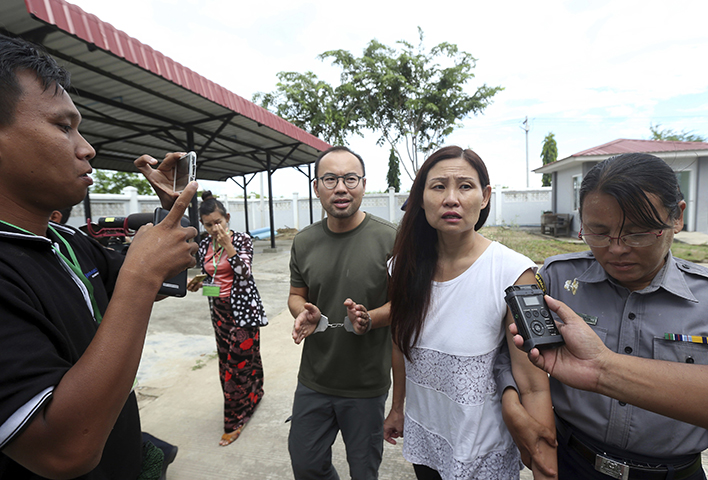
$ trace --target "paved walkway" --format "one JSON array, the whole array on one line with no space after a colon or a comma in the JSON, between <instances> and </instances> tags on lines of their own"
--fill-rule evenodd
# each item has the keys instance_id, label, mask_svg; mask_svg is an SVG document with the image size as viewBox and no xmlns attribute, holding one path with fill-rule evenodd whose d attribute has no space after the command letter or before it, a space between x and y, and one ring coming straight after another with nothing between
<instances>
[{"instance_id":1,"label":"paved walkway","mask_svg":"<svg viewBox=\"0 0 708 480\"><path fill-rule=\"evenodd\" d=\"M270 323L260 331L265 380L265 395L253 417L237 441L226 447L219 447L218 442L223 432L222 396L219 384L214 335L205 298L198 293L190 293L183 299L170 298L155 304L138 376L138 393L143 430L178 446L179 452L167 475L168 480L245 480L260 479L271 480L292 479L287 444L289 425L285 421L290 415L300 357L300 346L295 345L290 336L293 320L286 308L289 285L289 260L290 242L278 240L276 252L262 253L264 249L269 250L270 242L257 241L254 262L254 274ZM385 443L384 458L380 471L381 480L414 480L415 476L409 463L402 458L400 441L396 447ZM333 461L342 479L349 478L343 445L339 436L334 450ZM521 474L521 480L532 479L526 468ZM708 464L708 458L704 452L704 465Z\"/></svg>"},{"instance_id":2,"label":"paved walkway","mask_svg":"<svg viewBox=\"0 0 708 480\"><path fill-rule=\"evenodd\" d=\"M293 320L286 308L289 285L289 242L277 242L278 252L260 253L270 243L258 241L254 263L254 275L263 299L270 324L261 329L261 347L264 366L265 394L256 412L237 441L226 447L219 446L218 441L223 433L222 396L219 384L214 335L205 298L197 293L190 293L183 299L170 298L157 303L154 308L138 377L138 390L143 430L178 446L179 452L167 475L168 480L237 479L292 479L287 443L289 424L284 421L290 416L294 391L296 387L301 346L295 345L290 336ZM409 463L402 458L400 442L396 447L385 443L384 458L380 472L381 480L414 480L415 476ZM349 478L343 444L338 436L333 455L333 461L342 479Z\"/></svg>"},{"instance_id":3,"label":"paved walkway","mask_svg":"<svg viewBox=\"0 0 708 480\"><path fill-rule=\"evenodd\" d=\"M708 234L700 232L692 232L682 231L674 236L676 241L693 245L708 245Z\"/></svg>"}]
</instances>

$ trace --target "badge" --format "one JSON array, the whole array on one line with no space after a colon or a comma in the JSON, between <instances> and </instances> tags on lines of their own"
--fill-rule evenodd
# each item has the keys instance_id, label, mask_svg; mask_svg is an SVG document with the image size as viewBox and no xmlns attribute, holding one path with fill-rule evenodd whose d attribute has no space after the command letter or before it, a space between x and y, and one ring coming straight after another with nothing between
<instances>
[{"instance_id":1,"label":"badge","mask_svg":"<svg viewBox=\"0 0 708 480\"><path fill-rule=\"evenodd\" d=\"M570 292L575 296L578 289L579 284L577 278L576 278L571 281L572 280L566 280L565 284L564 285L564 289Z\"/></svg>"},{"instance_id":2,"label":"badge","mask_svg":"<svg viewBox=\"0 0 708 480\"><path fill-rule=\"evenodd\" d=\"M204 284L202 287L202 292L203 296L212 297L219 297L220 295L220 286L217 284Z\"/></svg>"},{"instance_id":3,"label":"badge","mask_svg":"<svg viewBox=\"0 0 708 480\"><path fill-rule=\"evenodd\" d=\"M579 316L589 325L593 326L597 325L598 319L598 317L582 313L576 312L578 316Z\"/></svg>"}]
</instances>

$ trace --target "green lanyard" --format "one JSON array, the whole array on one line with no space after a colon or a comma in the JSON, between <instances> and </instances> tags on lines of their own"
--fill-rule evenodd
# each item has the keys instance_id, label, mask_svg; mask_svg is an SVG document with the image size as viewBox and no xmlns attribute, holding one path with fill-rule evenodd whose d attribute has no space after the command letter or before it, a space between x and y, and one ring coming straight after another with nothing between
<instances>
[{"instance_id":1,"label":"green lanyard","mask_svg":"<svg viewBox=\"0 0 708 480\"><path fill-rule=\"evenodd\" d=\"M214 273L212 278L216 278L216 276L218 265L223 254L225 250L223 246L220 251L217 259L216 254L217 251L216 248L217 243L215 239L213 242L213 250L212 263L214 267Z\"/></svg>"},{"instance_id":2,"label":"green lanyard","mask_svg":"<svg viewBox=\"0 0 708 480\"><path fill-rule=\"evenodd\" d=\"M94 290L93 286L86 276L83 273L77 258L72 248L66 240L50 225L47 226L63 243L70 255L71 260L67 259L62 253L58 247L53 245L54 250L70 269L77 275L79 279L85 286L89 295L95 319L99 325L103 319L94 296Z\"/></svg>"},{"instance_id":3,"label":"green lanyard","mask_svg":"<svg viewBox=\"0 0 708 480\"><path fill-rule=\"evenodd\" d=\"M94 290L93 286L83 273L77 258L72 248L66 240L49 224L48 227L60 240L64 245L69 253L71 260L67 259L56 245L53 244L52 247L59 257L70 270L73 271L86 288L90 299L94 317L96 322L100 324L102 317L94 296ZM1 223L8 225L30 235L37 236L36 234L7 222L0 220Z\"/></svg>"}]
</instances>

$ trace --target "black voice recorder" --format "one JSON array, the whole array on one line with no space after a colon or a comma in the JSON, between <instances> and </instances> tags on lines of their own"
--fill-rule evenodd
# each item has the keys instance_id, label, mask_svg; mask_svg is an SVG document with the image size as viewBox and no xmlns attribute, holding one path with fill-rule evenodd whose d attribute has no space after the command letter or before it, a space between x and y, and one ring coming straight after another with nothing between
<instances>
[{"instance_id":1,"label":"black voice recorder","mask_svg":"<svg viewBox=\"0 0 708 480\"><path fill-rule=\"evenodd\" d=\"M561 346L565 343L555 324L545 300L542 290L536 285L512 285L505 290L505 300L510 308L520 335L524 338L523 350L528 352L533 348L541 349Z\"/></svg>"}]
</instances>

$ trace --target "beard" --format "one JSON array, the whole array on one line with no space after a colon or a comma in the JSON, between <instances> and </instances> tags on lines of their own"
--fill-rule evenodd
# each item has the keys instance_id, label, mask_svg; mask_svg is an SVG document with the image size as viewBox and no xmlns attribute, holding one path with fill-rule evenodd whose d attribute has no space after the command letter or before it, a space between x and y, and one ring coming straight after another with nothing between
<instances>
[{"instance_id":1,"label":"beard","mask_svg":"<svg viewBox=\"0 0 708 480\"><path fill-rule=\"evenodd\" d=\"M345 209L337 208L333 202L337 199L333 198L326 206L323 206L328 215L333 218L348 218L354 215L359 209L361 203L361 199L358 202L356 198L347 198L349 201L349 203ZM339 199L343 199L340 196Z\"/></svg>"}]
</instances>

